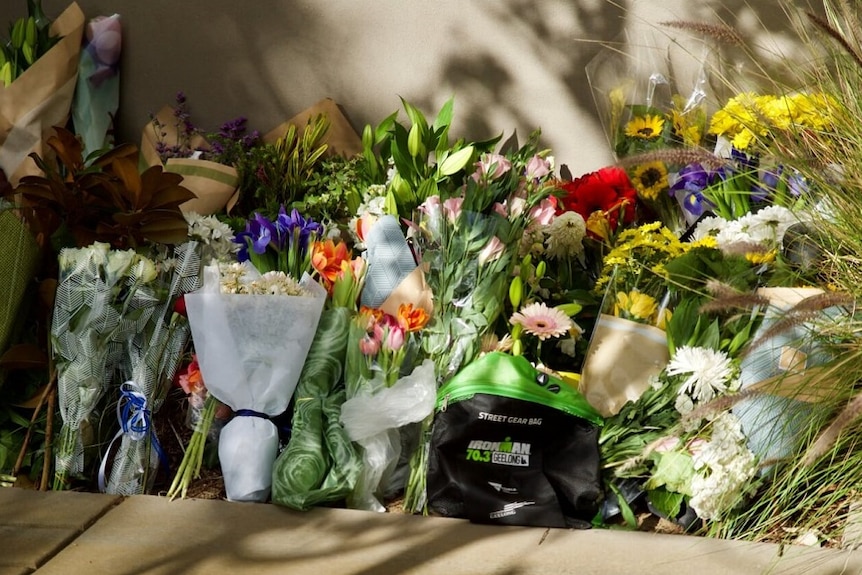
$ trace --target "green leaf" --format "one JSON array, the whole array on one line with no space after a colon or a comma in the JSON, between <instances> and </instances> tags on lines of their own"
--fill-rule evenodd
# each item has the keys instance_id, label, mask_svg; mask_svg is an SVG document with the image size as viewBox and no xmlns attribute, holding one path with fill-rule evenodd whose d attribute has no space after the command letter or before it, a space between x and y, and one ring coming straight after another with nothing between
<instances>
[{"instance_id":1,"label":"green leaf","mask_svg":"<svg viewBox=\"0 0 862 575\"><path fill-rule=\"evenodd\" d=\"M685 498L684 494L668 491L662 488L648 491L647 495L650 502L655 509L662 515L671 519L678 517L682 508L682 504Z\"/></svg>"},{"instance_id":2,"label":"green leaf","mask_svg":"<svg viewBox=\"0 0 862 575\"><path fill-rule=\"evenodd\" d=\"M443 106L438 113L432 125L432 129L436 132L440 128L448 128L451 124L453 116L454 102L454 95Z\"/></svg>"}]
</instances>

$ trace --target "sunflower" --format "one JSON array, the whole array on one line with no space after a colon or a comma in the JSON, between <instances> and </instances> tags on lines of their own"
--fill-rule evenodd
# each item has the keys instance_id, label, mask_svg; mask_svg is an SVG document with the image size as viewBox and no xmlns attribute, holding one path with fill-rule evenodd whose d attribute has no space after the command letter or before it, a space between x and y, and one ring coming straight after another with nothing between
<instances>
[{"instance_id":1,"label":"sunflower","mask_svg":"<svg viewBox=\"0 0 862 575\"><path fill-rule=\"evenodd\" d=\"M632 181L640 197L645 200L650 201L655 201L659 196L659 194L667 190L669 186L668 179L668 172L664 163L659 161L645 163L638 166L633 170Z\"/></svg>"},{"instance_id":2,"label":"sunflower","mask_svg":"<svg viewBox=\"0 0 862 575\"><path fill-rule=\"evenodd\" d=\"M642 116L637 116L628 122L625 128L625 135L631 137L646 140L652 140L658 138L662 133L664 126L664 119L659 115L648 115Z\"/></svg>"}]
</instances>

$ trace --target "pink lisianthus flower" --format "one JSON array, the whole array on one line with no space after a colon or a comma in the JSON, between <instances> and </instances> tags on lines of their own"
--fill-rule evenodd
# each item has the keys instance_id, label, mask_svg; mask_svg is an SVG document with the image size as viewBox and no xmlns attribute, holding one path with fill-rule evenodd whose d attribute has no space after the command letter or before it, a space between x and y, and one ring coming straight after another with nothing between
<instances>
[{"instance_id":1,"label":"pink lisianthus flower","mask_svg":"<svg viewBox=\"0 0 862 575\"><path fill-rule=\"evenodd\" d=\"M477 259L480 266L485 265L487 262L496 260L502 255L506 248L505 244L496 236L493 236L483 248L480 252Z\"/></svg>"},{"instance_id":2,"label":"pink lisianthus flower","mask_svg":"<svg viewBox=\"0 0 862 575\"><path fill-rule=\"evenodd\" d=\"M477 169L472 176L474 180L478 182L484 180L494 180L501 177L511 169L511 162L504 155L487 153L482 155L481 159L475 165Z\"/></svg>"},{"instance_id":3,"label":"pink lisianthus flower","mask_svg":"<svg viewBox=\"0 0 862 575\"><path fill-rule=\"evenodd\" d=\"M535 154L528 162L526 166L526 175L527 179L532 180L540 179L545 177L550 173L551 165L549 161Z\"/></svg>"},{"instance_id":4,"label":"pink lisianthus flower","mask_svg":"<svg viewBox=\"0 0 862 575\"><path fill-rule=\"evenodd\" d=\"M442 206L443 211L450 223L455 223L460 215L464 199L463 197L455 197L444 200Z\"/></svg>"},{"instance_id":5,"label":"pink lisianthus flower","mask_svg":"<svg viewBox=\"0 0 862 575\"><path fill-rule=\"evenodd\" d=\"M423 203L418 206L419 211L430 217L434 217L438 215L443 207L439 196L435 195L427 197Z\"/></svg>"},{"instance_id":6,"label":"pink lisianthus flower","mask_svg":"<svg viewBox=\"0 0 862 575\"><path fill-rule=\"evenodd\" d=\"M533 207L530 212L528 220L530 226L535 225L548 226L554 221L556 213L556 207L552 201L546 198L542 200L539 204Z\"/></svg>"}]
</instances>

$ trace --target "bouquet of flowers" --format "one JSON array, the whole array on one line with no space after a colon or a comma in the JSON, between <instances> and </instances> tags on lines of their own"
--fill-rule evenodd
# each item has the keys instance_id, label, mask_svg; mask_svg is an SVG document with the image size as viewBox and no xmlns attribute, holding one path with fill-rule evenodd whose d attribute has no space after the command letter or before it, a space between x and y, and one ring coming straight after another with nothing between
<instances>
[{"instance_id":1,"label":"bouquet of flowers","mask_svg":"<svg viewBox=\"0 0 862 575\"><path fill-rule=\"evenodd\" d=\"M712 47L705 43L689 52L671 52L666 49L667 38L655 31L644 31L635 38L626 35L614 46L602 50L585 68L601 119L613 151L627 171L645 209L674 232L681 233L686 225L673 184L676 171L686 163L686 151L709 146L707 130L707 98L710 92L707 70ZM685 37L678 37L677 42L685 42Z\"/></svg>"},{"instance_id":2,"label":"bouquet of flowers","mask_svg":"<svg viewBox=\"0 0 862 575\"><path fill-rule=\"evenodd\" d=\"M396 317L379 310L363 308L351 326L346 369L347 399L342 407L341 418L348 436L361 447L362 465L355 489L348 499L350 507L383 512L385 508L379 500L391 489L390 484L401 453L402 440L399 428L412 423L419 423L431 415L436 397L436 381L433 362L427 360L413 369L405 361L408 356L415 356L418 346L414 335L428 323L429 316L420 308L414 309L411 304L402 304ZM402 485L396 485L395 490L401 489Z\"/></svg>"},{"instance_id":3,"label":"bouquet of flowers","mask_svg":"<svg viewBox=\"0 0 862 575\"><path fill-rule=\"evenodd\" d=\"M44 14L39 0L28 1L28 17L19 19L12 27L12 37L2 51L0 59L0 74L4 88L0 93L0 105L3 127L0 131L0 167L14 185L25 175L38 173L36 166L27 160L29 153L43 154L47 138L52 134L54 126L64 125L69 115L77 78L78 63L85 20L84 15L77 3L72 2L52 23ZM27 74L17 75L26 68Z\"/></svg>"},{"instance_id":4,"label":"bouquet of flowers","mask_svg":"<svg viewBox=\"0 0 862 575\"><path fill-rule=\"evenodd\" d=\"M594 288L597 293L604 292L601 314L596 322L582 370L580 388L592 405L605 416L613 415L628 401L636 399L648 386L650 377L658 374L669 359L664 327L670 314L670 296L665 281L664 264L688 249L669 229L655 222L621 232L613 249L605 256L602 274Z\"/></svg>"},{"instance_id":5,"label":"bouquet of flowers","mask_svg":"<svg viewBox=\"0 0 862 575\"><path fill-rule=\"evenodd\" d=\"M362 257L353 258L345 243L326 240L313 243L311 247L311 265L327 290L328 297L296 388L290 439L273 466L272 501L300 511L321 503L342 500L353 491L361 469L361 459L340 421L342 406L346 398L345 384L350 326L364 281L367 267Z\"/></svg>"},{"instance_id":6,"label":"bouquet of flowers","mask_svg":"<svg viewBox=\"0 0 862 575\"><path fill-rule=\"evenodd\" d=\"M141 143L142 162L147 166L164 166L165 170L183 176L184 185L193 191L196 198L181 205L183 211L192 211L204 215L209 215L224 209L235 193L240 180L235 164L261 141L258 132L246 133L246 119L242 117L226 122L213 134L205 134L192 122L185 94L179 92L176 96L176 106L172 108L168 106L151 116L150 129L143 132Z\"/></svg>"},{"instance_id":7,"label":"bouquet of flowers","mask_svg":"<svg viewBox=\"0 0 862 575\"><path fill-rule=\"evenodd\" d=\"M152 262L135 254L134 250L110 250L108 244L96 243L89 247L62 249L59 258L59 277L51 330L52 350L58 374L58 398L63 424L59 435L56 458L54 489L67 489L70 477L80 475L84 469L84 427L89 416L107 390L122 357L125 338L134 336L136 327L126 314L136 293L157 277Z\"/></svg>"},{"instance_id":8,"label":"bouquet of flowers","mask_svg":"<svg viewBox=\"0 0 862 575\"><path fill-rule=\"evenodd\" d=\"M185 296L195 347L203 375L209 390L215 397L233 409L237 416L222 429L219 445L219 455L228 498L237 501L265 501L270 495L273 463L278 451L278 432L270 418L284 412L294 391L320 317L326 294L325 290L307 276L299 283L282 272L268 272L262 275L249 263L205 267L203 289Z\"/></svg>"},{"instance_id":9,"label":"bouquet of flowers","mask_svg":"<svg viewBox=\"0 0 862 575\"><path fill-rule=\"evenodd\" d=\"M124 354L118 366L123 381L117 406L117 412L120 428L105 453L99 475L99 489L110 493L127 495L144 493L150 489L160 462L167 467L167 460L152 426L151 418L161 407L169 384L173 379L189 335L188 322L184 316L174 312L174 302L180 295L199 288L200 264L196 243L189 242L176 247L172 258L159 260L160 273L154 267L152 279L146 276L136 278L144 287L139 289L133 284L134 295L124 302L123 314L117 332L124 337ZM118 440L119 444L115 453L111 449Z\"/></svg>"}]
</instances>

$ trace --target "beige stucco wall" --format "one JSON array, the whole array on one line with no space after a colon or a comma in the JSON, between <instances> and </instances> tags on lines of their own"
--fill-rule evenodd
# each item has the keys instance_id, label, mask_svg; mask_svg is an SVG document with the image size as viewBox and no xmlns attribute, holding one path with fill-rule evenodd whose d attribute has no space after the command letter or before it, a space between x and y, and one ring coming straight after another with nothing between
<instances>
[{"instance_id":1,"label":"beige stucco wall","mask_svg":"<svg viewBox=\"0 0 862 575\"><path fill-rule=\"evenodd\" d=\"M118 126L120 138L137 141L150 113L171 102L178 89L187 94L194 119L208 129L239 115L248 116L250 125L265 132L323 97L332 97L344 107L357 131L400 108L399 95L432 115L447 98L456 96L454 135L477 139L515 130L524 136L535 128L542 128L544 142L575 176L612 161L583 69L599 49L599 41L611 41L623 31L654 28L656 22L678 18L711 20L714 10L743 28L758 29L758 19L773 23L780 12L777 1L648 0L615 2L599 0L77 0L87 17L120 13L124 23L121 106ZM0 3L0 24L26 11L25 0L5 0ZM68 0L43 0L46 11L54 17L68 4Z\"/></svg>"}]
</instances>

